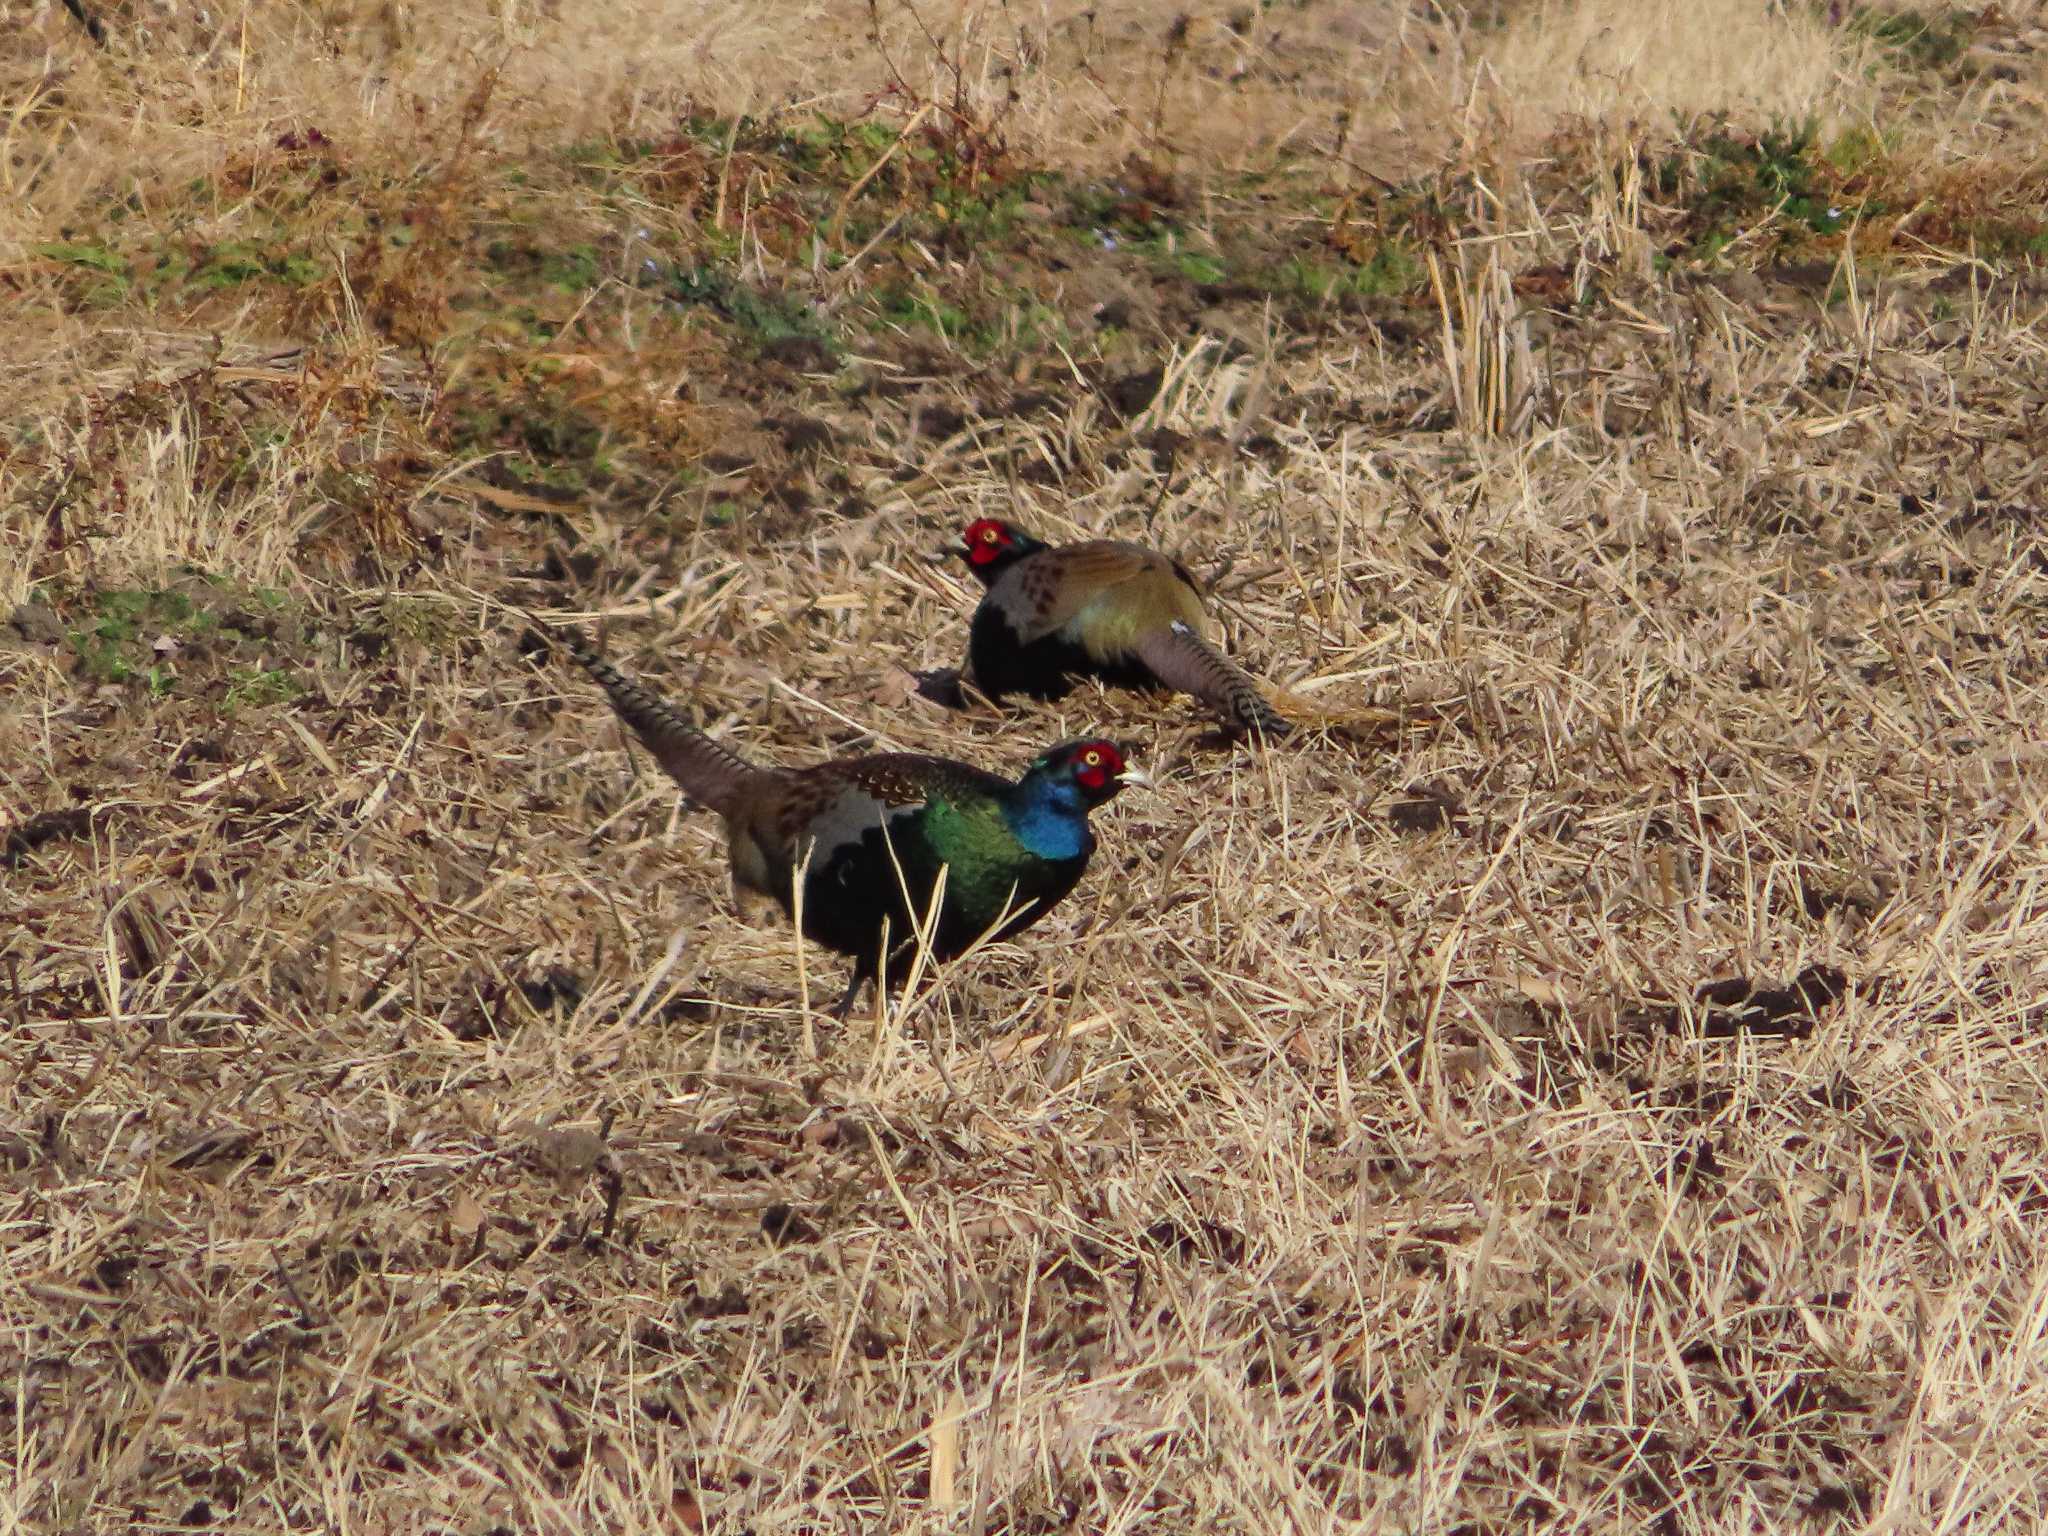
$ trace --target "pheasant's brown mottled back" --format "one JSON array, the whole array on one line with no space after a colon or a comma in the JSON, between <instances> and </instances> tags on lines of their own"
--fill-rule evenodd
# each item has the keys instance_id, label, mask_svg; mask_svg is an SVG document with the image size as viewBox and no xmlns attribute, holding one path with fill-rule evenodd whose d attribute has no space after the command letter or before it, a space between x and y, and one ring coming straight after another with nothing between
<instances>
[{"instance_id":1,"label":"pheasant's brown mottled back","mask_svg":"<svg viewBox=\"0 0 2048 1536\"><path fill-rule=\"evenodd\" d=\"M1074 742L1050 749L1014 782L948 759L910 754L880 754L835 761L800 770L759 767L710 738L576 635L566 634L565 647L604 688L616 710L687 793L724 817L734 885L768 893L793 915L800 882L805 935L853 958L856 972L839 1008L843 1016L863 982L885 973L925 928L934 957L951 959L984 935L1007 936L1037 920L1078 882L1094 846L1087 813L1117 793L1126 771L1119 749L1107 741ZM944 882L936 914L929 909L943 871Z\"/></svg>"},{"instance_id":2,"label":"pheasant's brown mottled back","mask_svg":"<svg viewBox=\"0 0 2048 1536\"><path fill-rule=\"evenodd\" d=\"M1206 619L1194 581L1182 566L1156 551L1122 542L1094 541L1050 548L1017 566L1013 589L1000 582L990 595L1003 604L1026 645L1071 625L1080 626L1080 638L1105 655L1129 651L1134 635L1178 621L1199 627Z\"/></svg>"}]
</instances>

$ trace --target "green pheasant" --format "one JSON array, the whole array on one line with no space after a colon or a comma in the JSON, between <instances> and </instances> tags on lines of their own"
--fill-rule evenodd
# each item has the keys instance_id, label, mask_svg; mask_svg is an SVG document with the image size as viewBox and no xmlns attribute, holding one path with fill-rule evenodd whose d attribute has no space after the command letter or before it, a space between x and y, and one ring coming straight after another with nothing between
<instances>
[{"instance_id":1,"label":"green pheasant","mask_svg":"<svg viewBox=\"0 0 2048 1536\"><path fill-rule=\"evenodd\" d=\"M1187 569L1154 549L1105 539L1052 547L1002 520L987 518L967 526L960 554L988 589L971 622L968 662L972 682L992 699L1016 692L1046 699L1062 697L1077 676L1093 676L1115 685L1186 692L1206 704L1232 731L1256 731L1276 740L1290 729L1248 676L1202 638L1206 618L1202 599Z\"/></svg>"},{"instance_id":2,"label":"green pheasant","mask_svg":"<svg viewBox=\"0 0 2048 1536\"><path fill-rule=\"evenodd\" d=\"M1050 747L1014 782L952 760L914 754L876 754L791 770L757 765L705 734L572 631L557 635L575 661L603 687L616 711L687 794L724 818L734 887L766 893L794 917L800 872L802 931L814 941L852 958L854 971L835 1013L844 1019L864 984L897 973L931 914L931 894L941 892L928 943L935 959L952 959L984 935L1007 938L1038 920L1076 886L1096 845L1088 814L1130 784L1147 782L1108 739L1077 740Z\"/></svg>"}]
</instances>

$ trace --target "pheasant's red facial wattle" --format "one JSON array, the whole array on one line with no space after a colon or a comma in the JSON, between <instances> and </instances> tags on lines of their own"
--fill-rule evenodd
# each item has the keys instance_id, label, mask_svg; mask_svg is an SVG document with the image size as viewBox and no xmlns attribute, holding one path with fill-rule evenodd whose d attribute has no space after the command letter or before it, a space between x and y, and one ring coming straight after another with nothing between
<instances>
[{"instance_id":1,"label":"pheasant's red facial wattle","mask_svg":"<svg viewBox=\"0 0 2048 1536\"><path fill-rule=\"evenodd\" d=\"M996 519L981 519L969 525L964 534L965 549L970 562L978 566L985 566L996 560L1012 543L1012 537L1008 528Z\"/></svg>"},{"instance_id":2,"label":"pheasant's red facial wattle","mask_svg":"<svg viewBox=\"0 0 2048 1536\"><path fill-rule=\"evenodd\" d=\"M1075 760L1075 780L1085 789L1091 792L1100 792L1123 773L1125 765L1121 753L1109 742L1088 743L1078 751Z\"/></svg>"}]
</instances>

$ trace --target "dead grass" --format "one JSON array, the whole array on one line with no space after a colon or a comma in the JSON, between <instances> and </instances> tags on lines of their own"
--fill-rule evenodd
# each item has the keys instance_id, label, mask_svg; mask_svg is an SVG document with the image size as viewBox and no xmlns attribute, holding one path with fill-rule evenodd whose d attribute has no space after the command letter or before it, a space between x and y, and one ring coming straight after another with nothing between
<instances>
[{"instance_id":1,"label":"dead grass","mask_svg":"<svg viewBox=\"0 0 2048 1536\"><path fill-rule=\"evenodd\" d=\"M140 162L167 186L210 174L248 142L312 124L351 149L367 142L421 159L450 147L442 117L469 95L486 69L499 79L492 138L513 148L670 131L679 100L712 115L760 114L797 107L849 118L887 94L1002 124L1010 138L1065 159L1114 165L1130 154L1195 154L1203 165L1248 163L1292 142L1316 143L1341 116L1361 135L1414 140L1418 100L1439 100L1429 56L1436 34L1389 0L1272 18L1215 1L1189 6L1154 0L1102 10L1033 6L785 3L770 7L724 0L624 0L576 17L534 0L437 8L375 2L203 8L168 0L136 0L109 13L115 42L103 53L85 47L74 20L54 3L0 51L14 143L30 152L0 160L0 257L27 226L48 228L115 185L126 191Z\"/></svg>"},{"instance_id":2,"label":"dead grass","mask_svg":"<svg viewBox=\"0 0 2048 1536\"><path fill-rule=\"evenodd\" d=\"M166 179L329 113L284 114L279 73L232 111L224 23L136 6L217 73L179 99L163 63L63 54L74 81L11 146L71 146L8 217L10 411L0 459L0 1080L4 1523L35 1529L562 1531L2036 1530L2048 1519L2044 1083L2043 644L2040 281L2023 265L1664 274L1635 156L1569 202L1458 162L1490 226L1439 253L1447 314L1301 330L1218 297L1189 334L1139 333L1158 378L1128 416L1112 328L978 357L906 323L831 365L755 353L609 273L569 295L461 269L508 208L572 234L613 215L537 152L524 183L508 143L655 106L654 61L714 46L738 90L771 39L664 33L640 84L609 95L625 29L521 56L598 82L543 122L461 83L454 17L394 14L389 80L432 67L447 88L417 127L353 64L347 196L392 176L410 229L309 290L95 300L27 248L95 237L128 123L113 100L187 101L162 138ZM948 969L934 992L839 1032L804 1015L842 976L770 917L734 911L714 829L621 741L593 690L518 655L513 604L604 622L613 647L753 754L790 763L878 744L1014 767L1042 742L1095 725L1135 742L1163 787L1106 813L1099 861L1071 903L1028 936ZM1259 755L1218 746L1184 704L1084 691L1060 707L948 716L913 694L910 672L958 661L972 592L929 553L983 510L1065 533L1147 533L1214 578L1232 650L1294 699L1306 739ZM1400 47L1458 58L1465 23L1400 16ZM1838 971L1802 1005L1698 990L1739 975L1765 991ZM318 30L312 10L250 13L263 47ZM698 183L648 178L646 227L670 217ZM315 197L281 227L363 238ZM740 262L785 274L771 234L742 237ZM581 474L570 487L498 474L513 460ZM500 7L504 26L560 39L544 10Z\"/></svg>"},{"instance_id":3,"label":"dead grass","mask_svg":"<svg viewBox=\"0 0 2048 1536\"><path fill-rule=\"evenodd\" d=\"M1541 0L1515 8L1512 19L1483 45L1491 82L1498 85L1500 106L1524 131L1545 132L1567 116L1602 121L1633 119L1653 132L1674 120L1724 114L1762 123L1866 115L1876 96L1857 78L1867 50L1819 7L1755 5L1743 0L1651 0Z\"/></svg>"}]
</instances>

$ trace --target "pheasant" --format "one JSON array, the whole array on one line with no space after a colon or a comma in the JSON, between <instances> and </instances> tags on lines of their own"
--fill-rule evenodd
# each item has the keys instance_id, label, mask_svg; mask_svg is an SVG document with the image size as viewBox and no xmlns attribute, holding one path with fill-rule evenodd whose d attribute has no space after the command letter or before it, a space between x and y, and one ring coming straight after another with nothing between
<instances>
[{"instance_id":1,"label":"pheasant","mask_svg":"<svg viewBox=\"0 0 2048 1536\"><path fill-rule=\"evenodd\" d=\"M1256 730L1275 740L1291 727L1264 699L1251 679L1204 640L1205 609L1193 579L1183 566L1157 551L1129 543L1101 540L1052 547L1002 520L981 518L966 527L961 555L988 589L971 620L968 666L974 684L993 699L1016 692L1049 699L1064 696L1076 676L1092 676L1117 685L1182 691L1205 703L1233 731Z\"/></svg>"},{"instance_id":2,"label":"pheasant","mask_svg":"<svg viewBox=\"0 0 2048 1536\"><path fill-rule=\"evenodd\" d=\"M800 871L802 931L813 941L852 958L855 971L834 1015L844 1020L860 990L914 950L939 875L946 876L928 946L938 960L953 959L985 934L1008 938L1038 920L1078 884L1095 846L1088 815L1127 785L1151 782L1106 739L1073 740L1050 747L1014 782L946 758L896 753L845 758L798 770L759 766L689 724L677 711L609 662L585 637L565 630L561 638L573 659L602 686L616 711L687 795L724 818L734 888L766 893L794 918Z\"/></svg>"}]
</instances>

